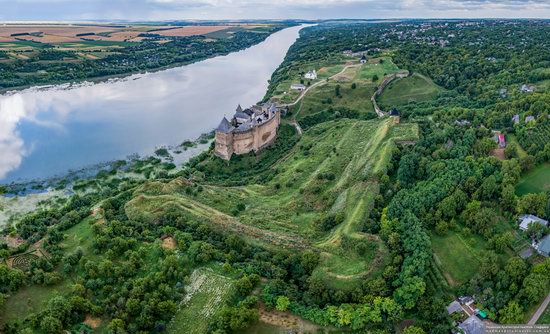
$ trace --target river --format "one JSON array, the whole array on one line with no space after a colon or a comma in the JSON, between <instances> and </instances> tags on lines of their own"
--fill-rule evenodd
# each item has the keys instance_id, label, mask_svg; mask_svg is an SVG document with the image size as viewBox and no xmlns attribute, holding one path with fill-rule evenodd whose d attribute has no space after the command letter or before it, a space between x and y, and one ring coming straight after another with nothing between
<instances>
[{"instance_id":1,"label":"river","mask_svg":"<svg viewBox=\"0 0 550 334\"><path fill-rule=\"evenodd\" d=\"M124 158L131 153L150 154L157 146L181 144L184 140L193 139L217 126L224 115L231 116L239 103L244 107L254 104L263 98L271 75L283 60L289 48L299 36L300 27L291 27L273 34L263 42L244 50L185 66L152 73L132 75L122 80L69 87L64 85L47 88L30 88L11 94L0 95L0 183L16 182L47 178L101 162Z\"/></svg>"}]
</instances>

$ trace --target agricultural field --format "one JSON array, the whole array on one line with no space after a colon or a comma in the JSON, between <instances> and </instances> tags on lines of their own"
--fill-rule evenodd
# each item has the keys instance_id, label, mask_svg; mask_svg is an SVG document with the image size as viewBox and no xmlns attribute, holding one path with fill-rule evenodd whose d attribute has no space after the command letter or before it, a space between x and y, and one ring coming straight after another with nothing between
<instances>
[{"instance_id":1,"label":"agricultural field","mask_svg":"<svg viewBox=\"0 0 550 334\"><path fill-rule=\"evenodd\" d=\"M550 163L545 163L535 168L527 173L528 174L523 175L516 187L516 194L523 195L529 193L534 193L545 192L550 190Z\"/></svg>"},{"instance_id":2,"label":"agricultural field","mask_svg":"<svg viewBox=\"0 0 550 334\"><path fill-rule=\"evenodd\" d=\"M380 96L378 100L383 109L387 109L413 102L422 102L435 99L441 90L438 86L433 83L430 79L415 72L412 76L395 80L388 85Z\"/></svg>"},{"instance_id":3,"label":"agricultural field","mask_svg":"<svg viewBox=\"0 0 550 334\"><path fill-rule=\"evenodd\" d=\"M47 44L77 43L85 41L133 42L139 42L143 40L139 35L144 33L170 37L178 36L182 36L204 35L225 30L236 29L255 29L259 27L255 25L215 25L175 26L135 25L72 25L6 25L0 26L0 43L11 43L3 47L12 46L17 49L18 42L28 41Z\"/></svg>"},{"instance_id":4,"label":"agricultural field","mask_svg":"<svg viewBox=\"0 0 550 334\"><path fill-rule=\"evenodd\" d=\"M210 268L198 268L190 275L188 284L185 288L186 294L176 314L168 326L167 333L180 333L199 334L206 333L209 323L228 300L232 294L233 284L233 279L221 275Z\"/></svg>"},{"instance_id":5,"label":"agricultural field","mask_svg":"<svg viewBox=\"0 0 550 334\"><path fill-rule=\"evenodd\" d=\"M204 184L199 195L189 195L185 189L191 186L177 179L165 185L151 183L136 192L136 197L127 204L126 212L129 217L151 221L164 210L175 209L183 211L199 219L209 221L212 225L239 233L251 242L269 247L276 246L284 248L313 249L321 254L322 259L317 274L325 278L327 282L336 286L351 288L365 276L377 275L387 259L387 250L383 242L376 236L361 232L363 222L373 206L374 197L379 193L376 175L383 172L389 160L391 149L395 141L416 138L418 129L415 124L396 125L389 119L366 121L344 119L324 123L307 130L302 137L299 145L295 147L271 169L277 171L272 180L265 185L253 184L242 187L228 187Z\"/></svg>"}]
</instances>

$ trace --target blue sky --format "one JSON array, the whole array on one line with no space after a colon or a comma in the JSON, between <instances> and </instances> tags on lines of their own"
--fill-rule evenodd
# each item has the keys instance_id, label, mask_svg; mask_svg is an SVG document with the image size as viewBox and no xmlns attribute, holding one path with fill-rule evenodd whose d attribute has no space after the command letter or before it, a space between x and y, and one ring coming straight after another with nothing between
<instances>
[{"instance_id":1,"label":"blue sky","mask_svg":"<svg viewBox=\"0 0 550 334\"><path fill-rule=\"evenodd\" d=\"M271 19L294 18L311 19L342 18L406 18L410 17L435 18L472 18L489 17L550 18L550 0L0 0L0 21L39 20L94 20L98 19L113 20L160 20L183 19Z\"/></svg>"}]
</instances>

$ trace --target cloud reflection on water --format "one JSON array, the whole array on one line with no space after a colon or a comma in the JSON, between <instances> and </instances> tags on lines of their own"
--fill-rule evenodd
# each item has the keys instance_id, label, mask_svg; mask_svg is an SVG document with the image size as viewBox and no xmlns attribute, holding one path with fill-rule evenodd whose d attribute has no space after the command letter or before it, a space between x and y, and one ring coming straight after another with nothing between
<instances>
[{"instance_id":1,"label":"cloud reflection on water","mask_svg":"<svg viewBox=\"0 0 550 334\"><path fill-rule=\"evenodd\" d=\"M288 49L298 36L299 27L292 27L272 35L264 42L242 51L182 67L154 73L135 75L119 81L80 86L72 89L28 89L13 95L0 96L0 181L7 182L19 179L42 178L98 162L120 158L132 153L150 153L157 145L178 144L184 140L194 138L216 126L222 116L232 114L237 104L245 106L255 103L264 96L270 75L282 61Z\"/></svg>"}]
</instances>

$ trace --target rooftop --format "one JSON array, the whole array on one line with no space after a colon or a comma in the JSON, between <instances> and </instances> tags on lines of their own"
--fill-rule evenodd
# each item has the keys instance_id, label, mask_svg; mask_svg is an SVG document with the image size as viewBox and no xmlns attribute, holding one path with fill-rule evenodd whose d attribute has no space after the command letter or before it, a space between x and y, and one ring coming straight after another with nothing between
<instances>
[{"instance_id":1,"label":"rooftop","mask_svg":"<svg viewBox=\"0 0 550 334\"><path fill-rule=\"evenodd\" d=\"M463 330L465 334L481 334L485 333L485 327L483 323L477 316L473 315L470 315L465 321L458 325L458 329L459 328Z\"/></svg>"}]
</instances>

